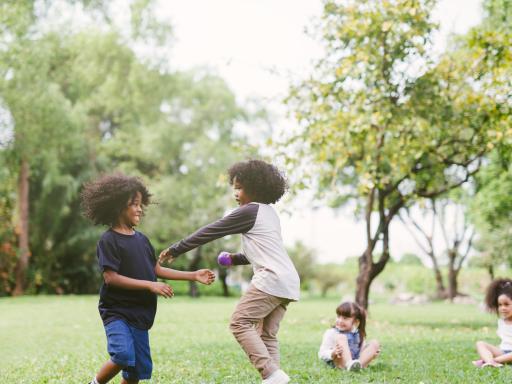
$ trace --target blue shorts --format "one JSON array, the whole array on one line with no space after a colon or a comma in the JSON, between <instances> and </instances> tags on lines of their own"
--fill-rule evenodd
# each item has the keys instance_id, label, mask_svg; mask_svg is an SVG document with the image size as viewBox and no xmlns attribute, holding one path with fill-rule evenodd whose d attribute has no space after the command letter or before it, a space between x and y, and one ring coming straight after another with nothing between
<instances>
[{"instance_id":1,"label":"blue shorts","mask_svg":"<svg viewBox=\"0 0 512 384\"><path fill-rule=\"evenodd\" d=\"M152 361L150 351L148 331L139 329L132 326L121 320L115 320L105 325L105 330L107 338L107 349L113 363L123 367L122 376L127 380L143 380L151 378L152 370Z\"/></svg>"}]
</instances>

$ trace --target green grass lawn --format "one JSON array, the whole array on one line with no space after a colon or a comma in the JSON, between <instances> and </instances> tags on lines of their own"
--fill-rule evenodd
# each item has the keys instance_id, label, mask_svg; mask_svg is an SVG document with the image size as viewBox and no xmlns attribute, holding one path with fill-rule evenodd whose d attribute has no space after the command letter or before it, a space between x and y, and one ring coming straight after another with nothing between
<instances>
[{"instance_id":1,"label":"green grass lawn","mask_svg":"<svg viewBox=\"0 0 512 384\"><path fill-rule=\"evenodd\" d=\"M496 320L473 305L432 304L417 306L401 306L385 304L372 305L368 328L369 337L380 339L382 346L381 356L371 367L359 373L350 373L328 368L316 358L323 331L334 321L335 299L306 299L298 303L292 303L282 324L280 332L282 367L292 378L292 383L501 383L512 382L512 366L501 369L476 369L470 363L476 356L474 346L476 339L484 339L494 343L498 342L495 332ZM87 383L94 373L107 358L105 336L96 308L97 296L69 296L65 297L29 297L0 299L0 378L2 383ZM237 300L209 297L195 300L181 297L170 300L160 299L156 322L150 334L154 367L152 383L201 383L244 384L261 382L257 374L228 330L228 320Z\"/></svg>"}]
</instances>

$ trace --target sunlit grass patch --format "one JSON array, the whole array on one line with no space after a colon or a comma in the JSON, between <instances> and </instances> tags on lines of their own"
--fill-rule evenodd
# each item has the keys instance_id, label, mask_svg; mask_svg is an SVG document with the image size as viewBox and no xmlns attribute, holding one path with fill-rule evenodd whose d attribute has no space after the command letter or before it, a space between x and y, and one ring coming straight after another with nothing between
<instances>
[{"instance_id":1,"label":"sunlit grass patch","mask_svg":"<svg viewBox=\"0 0 512 384\"><path fill-rule=\"evenodd\" d=\"M376 304L371 307L368 328L369 337L381 340L382 354L373 365L359 373L351 373L331 369L316 358L323 331L333 323L337 299L307 300L291 304L281 325L280 336L283 369L292 377L292 383L501 383L512 381L512 366L501 369L476 369L470 362L477 357L474 346L476 340L484 339L494 343L498 342L495 332L496 319L473 305L430 304L418 306ZM94 373L107 358L105 336L97 311L97 296L69 296L65 297L28 297L0 300L0 376L5 383L87 383ZM229 320L237 299L206 297L194 300L182 296L171 300L160 300L156 321L150 336L154 367L152 383L214 384L242 384L261 383L259 377L230 333L228 327Z\"/></svg>"}]
</instances>

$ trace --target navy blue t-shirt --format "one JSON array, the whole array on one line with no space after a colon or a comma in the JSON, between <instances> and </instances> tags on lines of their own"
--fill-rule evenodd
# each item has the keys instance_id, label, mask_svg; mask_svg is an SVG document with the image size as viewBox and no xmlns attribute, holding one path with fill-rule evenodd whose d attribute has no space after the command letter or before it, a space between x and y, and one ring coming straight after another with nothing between
<instances>
[{"instance_id":1,"label":"navy blue t-shirt","mask_svg":"<svg viewBox=\"0 0 512 384\"><path fill-rule=\"evenodd\" d=\"M101 236L97 246L97 254L99 266L102 271L109 269L115 271L120 275L141 280L156 281L155 267L156 263L155 251L148 238L143 234L137 231L132 235L120 234L110 229ZM107 285L103 282L100 291L99 309L100 315L105 325L114 320L122 319L134 327L141 329L150 329L153 324L156 312L157 300L156 294L146 290L129 290Z\"/></svg>"}]
</instances>

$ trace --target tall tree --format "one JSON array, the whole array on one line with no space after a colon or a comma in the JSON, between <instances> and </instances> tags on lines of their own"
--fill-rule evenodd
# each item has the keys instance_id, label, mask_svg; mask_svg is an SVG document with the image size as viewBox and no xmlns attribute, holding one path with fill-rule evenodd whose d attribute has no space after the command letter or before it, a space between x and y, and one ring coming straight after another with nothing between
<instances>
[{"instance_id":1,"label":"tall tree","mask_svg":"<svg viewBox=\"0 0 512 384\"><path fill-rule=\"evenodd\" d=\"M471 218L477 229L478 235L476 246L480 253L480 264L488 269L490 276L494 278L494 270L496 266L504 265L512 265L512 238L511 234L512 222L512 169L510 162L512 155L512 151L504 151L500 153L496 152L477 178L479 189L474 199L469 206Z\"/></svg>"},{"instance_id":2,"label":"tall tree","mask_svg":"<svg viewBox=\"0 0 512 384\"><path fill-rule=\"evenodd\" d=\"M477 194L470 207L471 218L478 231L477 247L481 253L480 264L488 268L490 276L494 278L494 266L506 263L512 263L510 227L512 220L510 215L512 204L510 197L512 190L512 181L510 163L512 156L512 96L510 79L512 78L512 52L509 45L512 40L512 0L484 0L485 15L482 24L469 33L468 43L473 49L485 54L484 59L479 62L482 75L480 81L486 84L489 94L493 94L501 100L502 124L504 128L493 133L497 136L503 136L503 140L494 149L484 170L477 179Z\"/></svg>"},{"instance_id":3,"label":"tall tree","mask_svg":"<svg viewBox=\"0 0 512 384\"><path fill-rule=\"evenodd\" d=\"M309 165L311 174L316 177L319 191L336 206L347 201L355 202L366 223L366 246L359 260L359 273L357 278L356 301L367 308L371 283L383 270L389 259L390 224L402 208L412 205L419 198L433 198L462 185L478 171L482 159L498 139L494 133L503 132L501 102L486 91L491 84L480 80L489 68L478 66L487 53L471 49L463 42L457 42L452 51L435 58L431 50L431 36L436 26L431 19L433 0L372 1L326 1L320 27L326 50L326 56L318 62L315 75L292 90L289 101L304 129L290 140L290 145L298 142L298 159ZM377 251L380 256L374 260Z\"/></svg>"},{"instance_id":4,"label":"tall tree","mask_svg":"<svg viewBox=\"0 0 512 384\"><path fill-rule=\"evenodd\" d=\"M141 228L150 235L157 249L162 249L205 224L221 217L229 206L233 206L227 178L227 170L230 165L241 158L254 153L254 149L245 144L245 138L236 133L235 127L238 122L247 121L252 118L239 107L233 94L222 79L207 73L178 73L159 78L160 88L155 84L151 87L153 97L158 100L160 112L151 120L140 122L137 128L127 130L121 128L116 136L105 147L116 167L132 174L139 174L149 178L152 192L155 196L156 204L150 207ZM210 267L216 266L215 257L224 246L234 244L232 240L219 240L195 252L190 252L178 259L174 265L184 269L195 269L201 262ZM128 139L141 143L137 150L125 145ZM190 292L195 292L193 283Z\"/></svg>"},{"instance_id":5,"label":"tall tree","mask_svg":"<svg viewBox=\"0 0 512 384\"><path fill-rule=\"evenodd\" d=\"M57 292L83 291L95 285L91 278L93 259L89 256L95 232L87 229L79 214L78 193L81 183L96 172L110 170L120 164L116 154L109 152L114 143L126 146L132 132L150 127L153 121L165 121L166 115L160 110L166 98L173 99L172 88L179 80L179 76L172 76L159 56L156 60L138 56L133 48L137 43L149 41L153 44L165 44L169 29L155 22L151 9L153 1L128 1L132 28L115 28L111 24L115 10L105 1L46 1L38 6L33 2L16 2L1 13L3 29L0 37L3 49L0 54L0 92L2 105L12 118L12 139L1 149L3 158L10 160L9 167L19 177L16 200L18 213L13 216L19 220L17 275L14 293L21 294L25 287L25 277L30 255L34 255L33 281L43 281L47 290ZM81 14L87 21L81 29L68 20L55 19L55 8L82 5ZM196 80L190 75L184 83L191 85ZM167 136L176 136L171 123ZM140 161L140 173L145 173L144 161ZM62 12L67 16L73 12Z\"/></svg>"},{"instance_id":6,"label":"tall tree","mask_svg":"<svg viewBox=\"0 0 512 384\"><path fill-rule=\"evenodd\" d=\"M436 283L436 298L453 300L460 293L458 287L458 277L464 263L467 259L473 245L474 229L469 220L467 212L467 205L450 198L441 197L436 199L429 199L424 203L423 217L430 222L425 225L419 223L412 212L407 209L408 218L400 216L407 229L423 252L430 260ZM447 256L447 284L445 284L441 267L441 256ZM435 244L441 242L436 240L441 236L445 246L440 251Z\"/></svg>"},{"instance_id":7,"label":"tall tree","mask_svg":"<svg viewBox=\"0 0 512 384\"><path fill-rule=\"evenodd\" d=\"M14 124L14 132L12 144L9 148L12 157L17 162L18 178L18 191L17 195L18 217L19 258L16 267L16 284L13 294L22 294L24 289L24 278L30 255L29 241L30 187L31 172L34 165L47 170L57 163L58 148L63 151L73 149L66 144L79 141L76 136L77 130L77 123L75 117L72 113L70 104L59 90L55 83L49 81L48 75L51 71L50 64L50 59L53 38L44 41L40 41L36 44L27 42L20 46L11 48L8 66L12 74L0 85L4 102L13 118ZM22 63L19 67L16 63Z\"/></svg>"},{"instance_id":8,"label":"tall tree","mask_svg":"<svg viewBox=\"0 0 512 384\"><path fill-rule=\"evenodd\" d=\"M15 206L16 177L8 165L6 159L0 155L0 296L11 293L13 286L13 272L15 268L17 260L17 255L16 236L13 221Z\"/></svg>"}]
</instances>

